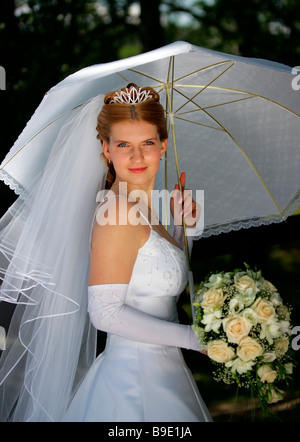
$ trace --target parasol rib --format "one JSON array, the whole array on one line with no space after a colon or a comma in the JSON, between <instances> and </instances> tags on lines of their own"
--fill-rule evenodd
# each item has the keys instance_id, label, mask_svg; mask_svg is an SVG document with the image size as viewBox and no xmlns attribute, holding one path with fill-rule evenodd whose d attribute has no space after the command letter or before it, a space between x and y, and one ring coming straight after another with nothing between
<instances>
[{"instance_id":1,"label":"parasol rib","mask_svg":"<svg viewBox=\"0 0 300 442\"><path fill-rule=\"evenodd\" d=\"M201 93L207 88L215 81L231 68L235 63L233 62L232 64L225 69L219 74L214 78L206 85L189 99L188 100L188 101L181 106L176 110L176 113L190 102L194 100L193 99Z\"/></svg>"},{"instance_id":2,"label":"parasol rib","mask_svg":"<svg viewBox=\"0 0 300 442\"><path fill-rule=\"evenodd\" d=\"M178 113L176 111L176 116L181 115L187 114L189 113L198 112L204 109L208 109L225 105L230 104L255 98L254 96L248 96L250 97L246 97L238 99L225 102L219 103L212 105L206 106L202 106L197 109L195 109ZM178 92L180 93L179 90Z\"/></svg>"},{"instance_id":3,"label":"parasol rib","mask_svg":"<svg viewBox=\"0 0 300 442\"><path fill-rule=\"evenodd\" d=\"M178 157L176 138L174 121L173 114L173 95L174 87L173 89L174 67L174 57L171 57L172 69L172 82L168 81L166 85L166 92L168 103L168 105L170 112L166 114L169 119L171 126L173 145L174 154L176 167L177 177L179 187L181 194L183 190L180 181L180 173ZM187 259L189 271L190 271L190 261L188 243L186 236L186 226L184 218L182 218L183 232L184 230L185 246ZM170 93L170 87L171 85L172 95Z\"/></svg>"},{"instance_id":4,"label":"parasol rib","mask_svg":"<svg viewBox=\"0 0 300 442\"><path fill-rule=\"evenodd\" d=\"M256 168L244 150L238 142L230 132L214 117L204 108L203 108L191 99L181 92L178 91L182 96L186 98L187 102L190 102L194 104L200 110L201 110L221 127L230 137L234 142L245 157L257 175L259 179L263 185L268 194L276 208L283 220L285 220L285 218L274 198L264 181ZM183 107L181 105L180 109Z\"/></svg>"}]
</instances>

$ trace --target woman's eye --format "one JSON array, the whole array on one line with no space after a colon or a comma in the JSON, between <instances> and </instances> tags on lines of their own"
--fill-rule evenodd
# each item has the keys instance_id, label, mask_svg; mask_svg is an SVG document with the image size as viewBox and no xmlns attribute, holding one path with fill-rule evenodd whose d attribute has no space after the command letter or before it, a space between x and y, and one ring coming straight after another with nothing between
<instances>
[{"instance_id":1,"label":"woman's eye","mask_svg":"<svg viewBox=\"0 0 300 442\"><path fill-rule=\"evenodd\" d=\"M153 145L155 144L151 141L146 141L145 144L148 145Z\"/></svg>"},{"instance_id":2,"label":"woman's eye","mask_svg":"<svg viewBox=\"0 0 300 442\"><path fill-rule=\"evenodd\" d=\"M120 143L119 142L118 147L126 147L127 145L127 143L123 142L124 143Z\"/></svg>"}]
</instances>

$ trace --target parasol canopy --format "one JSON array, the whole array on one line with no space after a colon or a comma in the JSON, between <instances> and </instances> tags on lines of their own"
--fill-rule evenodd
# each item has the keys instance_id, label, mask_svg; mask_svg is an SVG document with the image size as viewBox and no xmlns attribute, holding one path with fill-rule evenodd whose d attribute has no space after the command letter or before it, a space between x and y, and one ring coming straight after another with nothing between
<instances>
[{"instance_id":1,"label":"parasol canopy","mask_svg":"<svg viewBox=\"0 0 300 442\"><path fill-rule=\"evenodd\" d=\"M156 190L168 189L170 193L183 170L187 175L187 187L192 189L194 198L198 195L203 198L202 222L197 232L198 236L207 237L211 235L284 220L298 207L300 199L300 106L299 93L291 86L294 76L291 68L274 62L230 55L202 48L183 42L177 42L153 51L117 61L87 67L67 77L48 92L0 167L0 177L18 194L22 194L41 173L51 150L52 143L59 129L70 113L94 97L112 90L118 90L132 82L141 87L150 85L158 91L166 111L170 133L167 154L161 166L156 182ZM167 221L162 210L162 222Z\"/></svg>"}]
</instances>

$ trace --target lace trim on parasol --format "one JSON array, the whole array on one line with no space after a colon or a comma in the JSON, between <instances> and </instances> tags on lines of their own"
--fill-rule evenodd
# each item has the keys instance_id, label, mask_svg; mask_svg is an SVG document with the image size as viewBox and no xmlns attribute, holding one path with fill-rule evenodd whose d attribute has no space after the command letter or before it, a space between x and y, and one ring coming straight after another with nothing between
<instances>
[{"instance_id":1,"label":"lace trim on parasol","mask_svg":"<svg viewBox=\"0 0 300 442\"><path fill-rule=\"evenodd\" d=\"M4 184L5 184L18 195L20 195L23 193L24 189L18 182L5 171L4 170L0 170L0 180L4 182Z\"/></svg>"},{"instance_id":2,"label":"lace trim on parasol","mask_svg":"<svg viewBox=\"0 0 300 442\"><path fill-rule=\"evenodd\" d=\"M207 238L213 235L219 235L223 233L228 233L232 231L237 231L241 229L248 229L252 227L258 227L264 225L269 225L275 223L279 223L285 220L278 214L263 218L261 217L232 221L229 223L225 223L222 225L215 225L209 226L205 228L202 235L196 236L193 238L196 240L203 238ZM291 201L287 208L283 212L285 219L290 216L299 208L300 202L300 189Z\"/></svg>"}]
</instances>

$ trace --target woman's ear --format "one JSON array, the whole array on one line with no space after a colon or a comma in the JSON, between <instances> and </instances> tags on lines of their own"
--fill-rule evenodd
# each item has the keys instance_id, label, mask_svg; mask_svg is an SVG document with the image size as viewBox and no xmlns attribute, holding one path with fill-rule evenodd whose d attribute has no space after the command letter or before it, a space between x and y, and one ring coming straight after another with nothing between
<instances>
[{"instance_id":1,"label":"woman's ear","mask_svg":"<svg viewBox=\"0 0 300 442\"><path fill-rule=\"evenodd\" d=\"M102 144L103 152L104 155L107 159L108 160L112 159L110 157L109 146L107 142L103 140Z\"/></svg>"},{"instance_id":2,"label":"woman's ear","mask_svg":"<svg viewBox=\"0 0 300 442\"><path fill-rule=\"evenodd\" d=\"M161 141L161 156L162 158L165 153L167 149L167 144L168 140L166 139L165 139Z\"/></svg>"}]
</instances>

